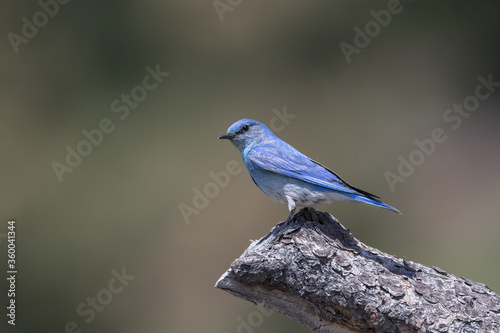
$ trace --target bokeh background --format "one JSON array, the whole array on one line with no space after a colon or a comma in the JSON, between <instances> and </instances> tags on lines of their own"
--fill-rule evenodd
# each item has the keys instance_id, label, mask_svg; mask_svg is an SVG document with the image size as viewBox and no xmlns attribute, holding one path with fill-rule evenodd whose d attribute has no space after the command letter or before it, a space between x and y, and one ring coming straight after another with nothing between
<instances>
[{"instance_id":1,"label":"bokeh background","mask_svg":"<svg viewBox=\"0 0 500 333\"><path fill-rule=\"evenodd\" d=\"M335 215L359 240L378 249L484 283L500 294L500 203L500 86L456 129L442 118L447 110L475 93L479 75L499 82L500 3L496 1L401 1L401 11L348 62L339 45L343 42L354 45L355 27L362 29L375 18L369 12L387 9L389 1L219 1L220 16L211 0L201 1L72 1L59 7L32 38L14 48L7 34L22 35L23 17L32 22L42 6L34 1L3 1L0 12L0 31L4 36L0 50L1 164L0 268L6 272L7 220L17 220L17 327L6 324L7 281L0 282L1 332L64 332L71 321L83 332L245 332L242 323L259 317L256 306L214 288L215 282L254 239L261 237L288 215L287 207L274 202L257 190L244 168L188 219L181 214L180 205L193 206L194 193L213 181L210 173L223 171L232 159L242 166L241 158L232 144L216 140L235 121L246 116L268 124L286 110L290 117L279 125L279 136L312 158L332 168L353 185L381 196L385 202L403 211L403 216L364 205L341 203L318 207ZM95 129L105 117L115 126L70 173L64 173L60 182L52 166L54 161L65 164L67 145L74 149L84 137L82 131ZM414 141L428 139L435 128L441 128L447 136L411 175L390 189L384 173L398 173L399 155L407 159L417 147ZM121 120L110 104L141 84L149 66L170 74ZM306 328L277 313L250 327L252 332L309 332ZM77 313L78 305L99 295L105 304L92 320ZM134 278L111 299L105 298L114 273L123 271Z\"/></svg>"}]
</instances>

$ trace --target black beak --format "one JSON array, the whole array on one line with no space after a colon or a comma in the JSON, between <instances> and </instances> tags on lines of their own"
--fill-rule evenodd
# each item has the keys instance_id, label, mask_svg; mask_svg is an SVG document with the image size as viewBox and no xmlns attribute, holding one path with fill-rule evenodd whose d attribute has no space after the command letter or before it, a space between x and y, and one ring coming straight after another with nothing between
<instances>
[{"instance_id":1,"label":"black beak","mask_svg":"<svg viewBox=\"0 0 500 333\"><path fill-rule=\"evenodd\" d=\"M217 138L220 139L225 139L232 140L235 136L235 134L234 133L230 133L228 134L222 135L219 137Z\"/></svg>"}]
</instances>

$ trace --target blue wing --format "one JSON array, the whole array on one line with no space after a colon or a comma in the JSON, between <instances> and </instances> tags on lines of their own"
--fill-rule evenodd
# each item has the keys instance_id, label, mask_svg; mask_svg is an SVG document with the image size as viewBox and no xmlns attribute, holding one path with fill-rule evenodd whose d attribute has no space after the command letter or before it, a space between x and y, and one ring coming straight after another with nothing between
<instances>
[{"instance_id":1,"label":"blue wing","mask_svg":"<svg viewBox=\"0 0 500 333\"><path fill-rule=\"evenodd\" d=\"M255 147L248 152L247 158L261 168L270 171L313 184L325 187L336 191L354 194L364 194L375 199L379 197L357 189L350 185L333 172L324 166L306 156L287 144L286 146L282 146L278 149L277 147L269 145L260 145Z\"/></svg>"}]
</instances>

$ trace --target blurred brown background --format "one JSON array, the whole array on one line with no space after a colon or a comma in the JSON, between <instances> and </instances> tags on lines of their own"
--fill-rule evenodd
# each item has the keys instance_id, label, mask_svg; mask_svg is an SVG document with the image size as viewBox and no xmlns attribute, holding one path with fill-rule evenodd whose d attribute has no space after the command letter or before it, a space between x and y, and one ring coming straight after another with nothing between
<instances>
[{"instance_id":1,"label":"blurred brown background","mask_svg":"<svg viewBox=\"0 0 500 333\"><path fill-rule=\"evenodd\" d=\"M0 30L4 35L0 51L1 89L0 237L4 238L9 218L17 220L17 327L8 326L2 309L1 332L63 332L71 321L83 332L247 332L289 332L309 331L279 314L265 316L253 305L212 287L243 249L288 215L287 208L269 199L255 187L245 169L230 177L228 186L213 188L211 173L221 172L232 159L242 166L241 157L229 143L216 140L235 121L246 116L268 124L284 110L293 117L280 124L278 135L307 155L332 168L353 185L374 193L403 212L402 216L364 205L341 203L318 207L335 215L360 240L378 249L484 283L500 294L500 222L500 87L479 90L486 97L465 117L446 121L447 110L476 94L480 76L500 82L499 60L500 2L402 1L385 27L371 21L395 1L272 1L218 1L219 15L212 1L74 1L64 4L48 1L3 1L0 12ZM415 140L426 140L437 127L448 137L407 176L391 188L383 174L398 173L399 158L417 157ZM82 130L93 131L106 117L114 129L91 148L80 143L80 150L88 154L59 181L53 166L54 161L66 165L67 146L74 150L85 137ZM373 38L347 61L340 47L342 42L355 46L355 26L364 31L367 23ZM198 201L197 213L184 218L179 207L193 206L196 190L204 191L206 185L212 192L206 202ZM168 73L149 91L142 86L148 68ZM0 238L0 267L6 272L6 239ZM7 283L0 283L1 309L7 306ZM27 22L39 24L37 33L25 26ZM123 270L130 280L113 280ZM134 95L127 105L121 95Z\"/></svg>"}]
</instances>

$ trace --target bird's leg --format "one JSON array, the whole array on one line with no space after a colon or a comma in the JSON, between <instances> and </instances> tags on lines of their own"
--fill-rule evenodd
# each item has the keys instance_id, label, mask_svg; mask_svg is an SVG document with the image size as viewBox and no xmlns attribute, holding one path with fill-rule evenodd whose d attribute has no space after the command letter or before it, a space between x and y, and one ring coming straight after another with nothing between
<instances>
[{"instance_id":1,"label":"bird's leg","mask_svg":"<svg viewBox=\"0 0 500 333\"><path fill-rule=\"evenodd\" d=\"M295 207L293 207L290 212L289 216L288 217L285 221L281 222L275 227L277 231L277 237L276 237L279 241L280 237L281 239L282 233L287 224L291 221L293 216L295 212ZM257 245L261 243L267 239L271 234L270 232L269 234L262 238L257 244Z\"/></svg>"},{"instance_id":2,"label":"bird's leg","mask_svg":"<svg viewBox=\"0 0 500 333\"><path fill-rule=\"evenodd\" d=\"M280 228L279 233L281 234L286 226L292 219L296 209L296 205L294 201L290 198L287 198L288 206L290 213L286 220L284 221L282 226Z\"/></svg>"},{"instance_id":3,"label":"bird's leg","mask_svg":"<svg viewBox=\"0 0 500 333\"><path fill-rule=\"evenodd\" d=\"M279 229L278 233L281 237L281 235L287 225L292 219L293 216L295 212L295 207L293 207L288 217L282 224Z\"/></svg>"},{"instance_id":4,"label":"bird's leg","mask_svg":"<svg viewBox=\"0 0 500 333\"><path fill-rule=\"evenodd\" d=\"M295 206L290 212L290 213L286 221L285 220L285 224L286 224L291 221L293 216L295 212Z\"/></svg>"},{"instance_id":5,"label":"bird's leg","mask_svg":"<svg viewBox=\"0 0 500 333\"><path fill-rule=\"evenodd\" d=\"M286 221L285 220L285 225L289 223L292 219L293 216L295 212L296 206L296 204L294 200L288 197L287 198L288 206L290 213Z\"/></svg>"},{"instance_id":6,"label":"bird's leg","mask_svg":"<svg viewBox=\"0 0 500 333\"><path fill-rule=\"evenodd\" d=\"M290 213L286 220L282 222L278 223L278 224L274 229L273 233L278 236L274 239L281 239L283 231L287 225L292 219L295 212L296 208L295 202L291 199L287 198L288 203L288 207L290 211ZM260 240L257 244L259 244L265 240L269 237L271 233L270 233Z\"/></svg>"},{"instance_id":7,"label":"bird's leg","mask_svg":"<svg viewBox=\"0 0 500 333\"><path fill-rule=\"evenodd\" d=\"M292 219L293 213L295 213L295 209L294 207L288 216L288 217L285 221L278 223L279 224L275 227L277 231L277 237L274 239L280 239L282 235L282 233L289 221L290 222ZM257 245L258 245L267 239L268 239L271 234L272 233L269 233L258 242Z\"/></svg>"}]
</instances>

